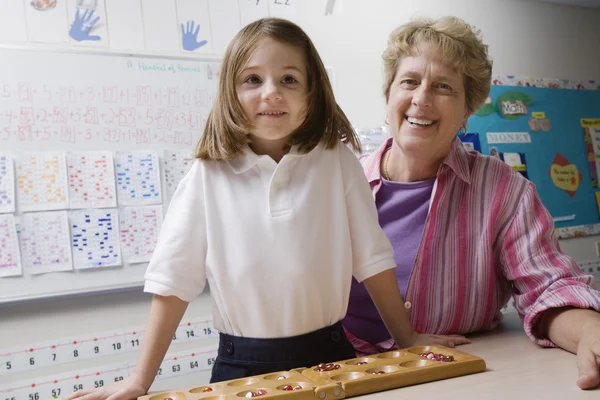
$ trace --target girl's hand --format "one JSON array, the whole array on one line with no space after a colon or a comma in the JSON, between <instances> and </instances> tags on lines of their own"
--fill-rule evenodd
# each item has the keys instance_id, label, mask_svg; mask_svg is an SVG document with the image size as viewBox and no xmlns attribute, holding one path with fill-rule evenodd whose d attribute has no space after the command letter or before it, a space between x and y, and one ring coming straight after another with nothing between
<instances>
[{"instance_id":1,"label":"girl's hand","mask_svg":"<svg viewBox=\"0 0 600 400\"><path fill-rule=\"evenodd\" d=\"M92 389L80 390L72 394L63 400L130 400L135 399L146 394L148 389L141 382L141 377L135 373L132 373L131 375L122 381L96 389Z\"/></svg>"}]
</instances>

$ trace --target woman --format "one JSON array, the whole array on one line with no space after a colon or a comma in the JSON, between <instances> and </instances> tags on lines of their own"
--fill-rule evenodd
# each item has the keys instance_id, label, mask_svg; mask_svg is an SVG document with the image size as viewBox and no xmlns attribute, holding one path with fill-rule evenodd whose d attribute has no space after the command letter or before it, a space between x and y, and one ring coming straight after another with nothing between
<instances>
[{"instance_id":1,"label":"woman","mask_svg":"<svg viewBox=\"0 0 600 400\"><path fill-rule=\"evenodd\" d=\"M535 191L535 186L500 160L464 150L456 132L464 132L468 117L483 104L490 91L492 64L477 31L459 19L447 17L434 21L414 21L394 30L384 53L386 114L392 137L377 151L362 160L377 205L380 223L395 248L396 277L415 330L422 333L459 334L492 329L501 321L501 309L512 295L528 335L541 346L558 346L578 354L579 384L580 388L593 388L599 385L600 337L600 293L594 289L594 279L583 274L572 259L560 251L551 218ZM349 338L358 352L365 354L388 350L394 346L364 286L354 280L347 317L343 321Z\"/></svg>"}]
</instances>

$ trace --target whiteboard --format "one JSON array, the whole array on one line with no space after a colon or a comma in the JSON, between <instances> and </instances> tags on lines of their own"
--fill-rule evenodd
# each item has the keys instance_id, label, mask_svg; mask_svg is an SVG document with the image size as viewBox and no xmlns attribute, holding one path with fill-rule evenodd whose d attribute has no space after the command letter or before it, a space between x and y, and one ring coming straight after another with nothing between
<instances>
[{"instance_id":1,"label":"whiteboard","mask_svg":"<svg viewBox=\"0 0 600 400\"><path fill-rule=\"evenodd\" d=\"M136 150L156 152L159 160L162 191L161 206L166 210L170 193L178 183L164 178L165 154L172 152L191 152L203 128L216 92L218 62L170 58L147 58L128 55L0 49L0 152L15 154L34 151L60 151L65 153L87 151L107 151L113 153ZM146 263L123 263L119 267L93 268L33 275L24 267L22 276L0 278L0 304L69 295L77 295L142 287ZM24 216L17 203L15 218L18 223Z\"/></svg>"}]
</instances>

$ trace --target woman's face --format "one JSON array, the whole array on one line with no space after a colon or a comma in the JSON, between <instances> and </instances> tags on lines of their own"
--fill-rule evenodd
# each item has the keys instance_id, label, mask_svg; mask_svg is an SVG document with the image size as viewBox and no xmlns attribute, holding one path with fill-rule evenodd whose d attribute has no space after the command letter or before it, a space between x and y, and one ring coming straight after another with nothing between
<instances>
[{"instance_id":1,"label":"woman's face","mask_svg":"<svg viewBox=\"0 0 600 400\"><path fill-rule=\"evenodd\" d=\"M467 111L463 76L452 67L446 65L436 57L437 47L425 44L411 55L401 59L395 78L390 88L390 92L386 107L386 115L395 142L401 149L403 153L426 158L433 162L443 159L450 149L451 145L459 130L466 125L466 121L469 115Z\"/></svg>"}]
</instances>

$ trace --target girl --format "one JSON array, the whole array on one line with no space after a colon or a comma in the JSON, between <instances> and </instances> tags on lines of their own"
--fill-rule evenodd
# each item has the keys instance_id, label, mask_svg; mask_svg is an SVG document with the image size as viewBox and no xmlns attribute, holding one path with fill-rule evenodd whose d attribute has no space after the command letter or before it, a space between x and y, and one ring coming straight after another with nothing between
<instances>
[{"instance_id":1,"label":"girl","mask_svg":"<svg viewBox=\"0 0 600 400\"><path fill-rule=\"evenodd\" d=\"M355 354L340 323L346 312L352 276L366 284L393 337L401 347L428 342L451 345L455 338L417 335L411 328L394 275L395 264L391 246L378 224L376 211L365 176L357 158L343 142L358 151L360 144L348 120L335 101L323 63L309 38L299 27L285 20L269 18L251 23L239 32L227 49L223 61L218 94L196 150L197 161L178 187L166 216L156 248L146 274L145 291L155 293L137 367L128 380L99 392L79 391L69 399L84 396L84 400L136 398L148 391L188 303L202 292L208 279L213 306L214 326L220 333L218 356L212 372L213 382L353 358Z\"/></svg>"}]
</instances>

